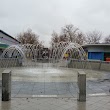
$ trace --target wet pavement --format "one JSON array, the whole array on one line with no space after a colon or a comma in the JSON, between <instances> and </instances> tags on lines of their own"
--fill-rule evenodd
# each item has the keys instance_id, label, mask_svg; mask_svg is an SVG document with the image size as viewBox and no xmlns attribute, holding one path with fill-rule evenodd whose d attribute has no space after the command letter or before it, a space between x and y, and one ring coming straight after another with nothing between
<instances>
[{"instance_id":1,"label":"wet pavement","mask_svg":"<svg viewBox=\"0 0 110 110\"><path fill-rule=\"evenodd\" d=\"M60 68L48 67L26 67L24 68L10 68L12 71L12 80L11 101L4 102L0 101L0 110L109 110L110 106L110 96L109 92L110 86L110 73L108 72L103 71L87 70L81 70L83 71L87 74L86 87L87 97L87 101L85 102L78 102L77 99L78 90L77 81L77 69ZM1 80L0 82L0 93L1 91ZM0 69L1 73L5 69Z\"/></svg>"},{"instance_id":2,"label":"wet pavement","mask_svg":"<svg viewBox=\"0 0 110 110\"><path fill-rule=\"evenodd\" d=\"M72 83L74 82L44 82L46 83L42 82L27 82L17 81L13 81L12 84L12 89L11 91L12 95L10 95L14 98L15 97L39 97L43 95L44 96L61 97L72 97L76 98L78 93L78 89L77 84L76 82ZM98 82L94 83L96 82L87 81L87 88L86 86L87 97L88 97L94 94L104 94L109 95L109 87L110 83L104 82L102 83L101 81L100 83Z\"/></svg>"},{"instance_id":3,"label":"wet pavement","mask_svg":"<svg viewBox=\"0 0 110 110\"><path fill-rule=\"evenodd\" d=\"M87 98L87 101L85 102L78 102L77 99L73 98L12 98L12 100L10 101L4 102L0 101L0 110L110 110L110 96L100 96L96 97L91 97Z\"/></svg>"},{"instance_id":4,"label":"wet pavement","mask_svg":"<svg viewBox=\"0 0 110 110\"><path fill-rule=\"evenodd\" d=\"M10 68L12 71L12 86L11 95L13 98L17 97L42 97L48 96L55 97L72 97L76 98L78 93L77 78L77 69L62 68L48 67L27 67L23 68ZM108 72L88 70L81 70L83 71L87 74L86 87L87 97L97 94L102 94L109 95L110 87L110 81L109 79L110 73ZM1 90L1 85L0 87L0 92ZM1 71L3 71L2 69Z\"/></svg>"}]
</instances>

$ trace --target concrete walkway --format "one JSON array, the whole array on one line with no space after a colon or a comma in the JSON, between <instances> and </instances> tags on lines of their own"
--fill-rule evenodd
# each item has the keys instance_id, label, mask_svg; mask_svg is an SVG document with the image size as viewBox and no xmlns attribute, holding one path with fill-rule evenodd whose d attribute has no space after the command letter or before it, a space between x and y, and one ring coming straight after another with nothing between
<instances>
[{"instance_id":1,"label":"concrete walkway","mask_svg":"<svg viewBox=\"0 0 110 110\"><path fill-rule=\"evenodd\" d=\"M78 102L77 99L71 98L13 98L11 101L7 102L0 102L0 110L110 110L110 96L99 96L97 97L88 97L86 102Z\"/></svg>"},{"instance_id":2,"label":"concrete walkway","mask_svg":"<svg viewBox=\"0 0 110 110\"><path fill-rule=\"evenodd\" d=\"M13 97L30 97L34 95L56 95L60 97L72 97L76 98L77 96L78 89L77 82L77 69L69 68L64 68L46 67L37 67L39 68L33 67L29 67L31 68L18 68L12 69L12 81L13 79L12 86L12 93ZM87 75L87 87L86 85L87 96L91 95L92 94L98 94L100 93L109 94L110 84L110 73L108 72L99 71L91 70L81 70L84 71Z\"/></svg>"},{"instance_id":3,"label":"concrete walkway","mask_svg":"<svg viewBox=\"0 0 110 110\"><path fill-rule=\"evenodd\" d=\"M8 102L0 102L0 110L110 110L110 98L109 94L110 82L110 74L109 72L85 70L85 71L87 75L87 99L86 103L84 102L77 102L77 98L76 100L77 94L77 70L73 69L59 68L47 68L49 67L41 68L32 67L30 68L11 68L12 72L12 100ZM2 74L2 72L4 70L0 70ZM63 94L63 97L59 97L62 96Z\"/></svg>"},{"instance_id":4,"label":"concrete walkway","mask_svg":"<svg viewBox=\"0 0 110 110\"><path fill-rule=\"evenodd\" d=\"M56 96L59 97L72 97L76 98L77 96L78 89L77 82L77 69L60 68L46 67L28 67L24 68L11 68L12 72L12 88L11 94L12 92L12 98L25 97L31 97L45 95L45 96L50 95ZM104 94L108 95L109 94L110 84L110 73L108 72L99 71L87 70L81 70L84 71L87 73L87 84L86 89L87 93L87 97L91 95L98 94ZM0 87L0 97L1 95L1 86ZM1 81L0 80L0 85L1 85Z\"/></svg>"}]
</instances>

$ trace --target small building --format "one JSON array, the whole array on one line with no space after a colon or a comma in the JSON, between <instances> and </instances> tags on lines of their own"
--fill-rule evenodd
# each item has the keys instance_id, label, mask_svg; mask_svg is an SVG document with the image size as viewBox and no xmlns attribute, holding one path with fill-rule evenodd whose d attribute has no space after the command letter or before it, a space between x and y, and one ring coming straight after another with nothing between
<instances>
[{"instance_id":1,"label":"small building","mask_svg":"<svg viewBox=\"0 0 110 110\"><path fill-rule=\"evenodd\" d=\"M98 60L105 61L109 61L110 59L110 44L87 44L82 46L86 52L88 57L88 59L93 60Z\"/></svg>"},{"instance_id":2,"label":"small building","mask_svg":"<svg viewBox=\"0 0 110 110\"><path fill-rule=\"evenodd\" d=\"M0 43L0 55L1 55L4 49L8 47L8 45L6 44Z\"/></svg>"},{"instance_id":3,"label":"small building","mask_svg":"<svg viewBox=\"0 0 110 110\"><path fill-rule=\"evenodd\" d=\"M10 35L5 32L1 30L0 31L0 55L1 55L4 49L11 45L16 45L20 43L19 41Z\"/></svg>"}]
</instances>

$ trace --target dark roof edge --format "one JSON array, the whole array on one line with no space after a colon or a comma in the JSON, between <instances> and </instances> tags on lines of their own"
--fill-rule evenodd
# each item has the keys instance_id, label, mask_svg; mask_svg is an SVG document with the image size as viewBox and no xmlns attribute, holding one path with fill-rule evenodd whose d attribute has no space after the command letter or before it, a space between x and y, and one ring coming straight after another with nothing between
<instances>
[{"instance_id":1,"label":"dark roof edge","mask_svg":"<svg viewBox=\"0 0 110 110\"><path fill-rule=\"evenodd\" d=\"M101 43L99 44L88 44L82 45L82 47L86 47L95 46L110 46L110 44L107 44Z\"/></svg>"},{"instance_id":2,"label":"dark roof edge","mask_svg":"<svg viewBox=\"0 0 110 110\"><path fill-rule=\"evenodd\" d=\"M20 43L18 40L11 36L5 32L1 30L0 31L0 32L10 37Z\"/></svg>"}]
</instances>

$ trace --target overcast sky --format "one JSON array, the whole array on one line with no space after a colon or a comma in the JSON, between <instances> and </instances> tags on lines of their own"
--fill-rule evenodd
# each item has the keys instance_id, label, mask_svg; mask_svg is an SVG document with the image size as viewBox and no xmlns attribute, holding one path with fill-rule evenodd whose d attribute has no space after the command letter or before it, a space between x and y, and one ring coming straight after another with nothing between
<instances>
[{"instance_id":1,"label":"overcast sky","mask_svg":"<svg viewBox=\"0 0 110 110\"><path fill-rule=\"evenodd\" d=\"M30 28L36 33L40 35L40 39L46 42L44 43L47 45L48 45L50 40L52 31L55 30L56 32L60 32L61 27L65 26L64 25L72 23L75 26L79 28L84 32L86 32L92 30L96 30L100 31L105 34L103 35L105 36L110 33L110 0L0 0L0 29L15 37L18 33L26 30L29 28Z\"/></svg>"}]
</instances>

